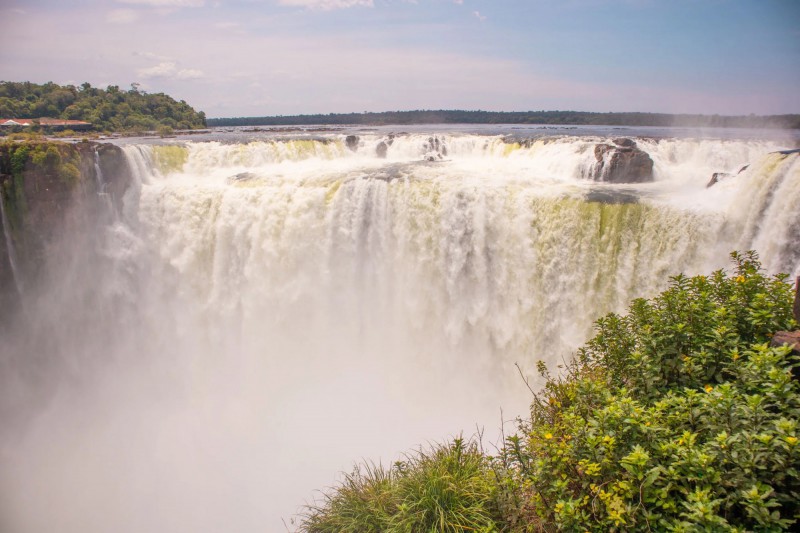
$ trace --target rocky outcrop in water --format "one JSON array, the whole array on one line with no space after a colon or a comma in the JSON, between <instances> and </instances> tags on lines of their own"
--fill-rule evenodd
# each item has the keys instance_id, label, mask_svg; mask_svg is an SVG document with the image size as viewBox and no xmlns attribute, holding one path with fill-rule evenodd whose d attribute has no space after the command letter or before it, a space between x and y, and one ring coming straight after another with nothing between
<instances>
[{"instance_id":1,"label":"rocky outcrop in water","mask_svg":"<svg viewBox=\"0 0 800 533\"><path fill-rule=\"evenodd\" d=\"M739 171L735 173L721 172L716 172L712 174L712 178L706 186L708 188L719 182L735 176L740 174L750 166L745 164Z\"/></svg>"},{"instance_id":2,"label":"rocky outcrop in water","mask_svg":"<svg viewBox=\"0 0 800 533\"><path fill-rule=\"evenodd\" d=\"M594 151L596 162L589 170L588 177L596 181L612 183L641 183L653 181L653 161L647 153L638 148L635 141L625 138L618 138L613 140L614 145L604 143L596 145Z\"/></svg>"},{"instance_id":3,"label":"rocky outcrop in water","mask_svg":"<svg viewBox=\"0 0 800 533\"><path fill-rule=\"evenodd\" d=\"M348 135L345 139L345 145L353 152L357 151L359 140L358 136L354 135Z\"/></svg>"},{"instance_id":4,"label":"rocky outcrop in water","mask_svg":"<svg viewBox=\"0 0 800 533\"><path fill-rule=\"evenodd\" d=\"M387 142L383 141L382 141L377 145L376 149L376 153L377 157L382 158L386 158L387 156L388 150L388 146Z\"/></svg>"},{"instance_id":5,"label":"rocky outcrop in water","mask_svg":"<svg viewBox=\"0 0 800 533\"><path fill-rule=\"evenodd\" d=\"M736 176L740 174L747 169L750 165L743 165L739 171L735 173L723 172L717 172L713 173L711 178L706 187L707 188L712 186L721 181L723 181ZM775 153L783 155L789 155L793 154L800 153L800 149L789 149L770 153Z\"/></svg>"},{"instance_id":6,"label":"rocky outcrop in water","mask_svg":"<svg viewBox=\"0 0 800 533\"><path fill-rule=\"evenodd\" d=\"M436 136L431 136L423 146L424 156L423 156L425 160L430 162L443 160L448 154L447 147L443 140Z\"/></svg>"}]
</instances>

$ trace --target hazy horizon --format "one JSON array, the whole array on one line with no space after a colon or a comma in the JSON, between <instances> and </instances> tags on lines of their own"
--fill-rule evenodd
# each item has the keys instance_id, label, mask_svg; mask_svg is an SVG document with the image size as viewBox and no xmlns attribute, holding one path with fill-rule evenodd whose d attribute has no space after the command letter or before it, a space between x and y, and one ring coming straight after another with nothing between
<instances>
[{"instance_id":1,"label":"hazy horizon","mask_svg":"<svg viewBox=\"0 0 800 533\"><path fill-rule=\"evenodd\" d=\"M800 3L784 0L728 0L657 2L650 0L572 0L564 2L461 0L4 0L0 1L0 55L6 80L68 84L117 85L124 89L136 82L147 92L162 92L183 100L212 117L232 117L387 111L392 109L575 110L590 112L643 112L681 114L766 115L800 113L800 70L791 67L800 57L800 32L796 26Z\"/></svg>"},{"instance_id":2,"label":"hazy horizon","mask_svg":"<svg viewBox=\"0 0 800 533\"><path fill-rule=\"evenodd\" d=\"M329 112L309 113L304 112L288 114L255 115L239 116L206 116L211 120L245 118L266 118L314 116L319 115L368 115L373 114L377 115L399 113L414 113L418 112L433 113L447 113L451 112L466 113L492 113L515 114L559 113L596 114L602 115L607 114L629 114L685 116L711 116L715 113L666 113L642 110L628 111L590 111L579 109L520 109L505 111L489 111L482 109L392 109L394 110ZM721 117L746 117L751 116L760 117L800 115L800 111L796 112L769 114L759 114L749 113L734 115L727 115L715 114ZM566 123L561 125L570 125Z\"/></svg>"}]
</instances>

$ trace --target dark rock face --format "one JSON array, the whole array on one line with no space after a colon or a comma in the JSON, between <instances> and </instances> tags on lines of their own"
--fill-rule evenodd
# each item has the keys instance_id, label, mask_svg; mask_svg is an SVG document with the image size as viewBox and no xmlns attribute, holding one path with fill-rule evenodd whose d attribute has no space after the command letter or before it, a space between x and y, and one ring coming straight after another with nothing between
<instances>
[{"instance_id":1,"label":"dark rock face","mask_svg":"<svg viewBox=\"0 0 800 533\"><path fill-rule=\"evenodd\" d=\"M114 216L112 210L121 211L123 197L132 180L132 176L122 149L114 145L85 142L71 144L53 141L12 144L0 147L0 184L8 226L9 239L14 251L22 286L33 287L47 264L68 265L73 259L75 249L90 249L81 245L97 239L99 229ZM8 301L10 282L8 242L1 242L4 249L0 263L0 307Z\"/></svg>"},{"instance_id":2,"label":"dark rock face","mask_svg":"<svg viewBox=\"0 0 800 533\"><path fill-rule=\"evenodd\" d=\"M387 157L388 147L387 143L383 141L382 141L377 145L376 149L376 153L377 157L381 158L385 158Z\"/></svg>"},{"instance_id":3,"label":"dark rock face","mask_svg":"<svg viewBox=\"0 0 800 533\"><path fill-rule=\"evenodd\" d=\"M717 172L713 174L711 179L705 188L708 188L719 182L735 176L736 175L740 174L750 166L745 164L736 174L725 172Z\"/></svg>"},{"instance_id":4,"label":"dark rock face","mask_svg":"<svg viewBox=\"0 0 800 533\"><path fill-rule=\"evenodd\" d=\"M800 276L798 276L796 280L796 291L795 298L793 306L793 315L796 322L800 324Z\"/></svg>"},{"instance_id":5,"label":"dark rock face","mask_svg":"<svg viewBox=\"0 0 800 533\"><path fill-rule=\"evenodd\" d=\"M733 174L724 172L714 172L711 179L705 187L708 188L719 182L729 178L733 176Z\"/></svg>"},{"instance_id":6,"label":"dark rock face","mask_svg":"<svg viewBox=\"0 0 800 533\"><path fill-rule=\"evenodd\" d=\"M653 181L653 162L649 155L637 147L635 141L625 138L613 139L614 145L602 143L595 146L594 153L596 162L588 173L588 177L596 181L612 183L641 183Z\"/></svg>"},{"instance_id":7,"label":"dark rock face","mask_svg":"<svg viewBox=\"0 0 800 533\"><path fill-rule=\"evenodd\" d=\"M788 345L792 350L793 355L800 356L800 331L779 331L774 334L770 342L770 346L777 347ZM793 307L793 315L796 322L800 323L800 276L795 281L796 292ZM800 380L800 367L796 367L792 370L794 378Z\"/></svg>"},{"instance_id":8,"label":"dark rock face","mask_svg":"<svg viewBox=\"0 0 800 533\"><path fill-rule=\"evenodd\" d=\"M122 209L122 200L125 193L133 180L132 174L123 150L116 145L108 144L99 144L97 148L100 163L100 167L104 178L104 192L109 194L115 208L119 213Z\"/></svg>"},{"instance_id":9,"label":"dark rock face","mask_svg":"<svg viewBox=\"0 0 800 533\"><path fill-rule=\"evenodd\" d=\"M617 138L613 140L614 144L618 147L627 148L632 148L630 149L636 148L636 143L632 139L624 138Z\"/></svg>"},{"instance_id":10,"label":"dark rock face","mask_svg":"<svg viewBox=\"0 0 800 533\"><path fill-rule=\"evenodd\" d=\"M359 140L358 136L354 135L348 135L345 139L345 145L352 151L357 151Z\"/></svg>"},{"instance_id":11,"label":"dark rock face","mask_svg":"<svg viewBox=\"0 0 800 533\"><path fill-rule=\"evenodd\" d=\"M800 331L796 331L790 332L783 331L779 332L776 332L771 339L770 346L775 347L779 347L785 345L787 345L791 347L794 354L800 356Z\"/></svg>"}]
</instances>

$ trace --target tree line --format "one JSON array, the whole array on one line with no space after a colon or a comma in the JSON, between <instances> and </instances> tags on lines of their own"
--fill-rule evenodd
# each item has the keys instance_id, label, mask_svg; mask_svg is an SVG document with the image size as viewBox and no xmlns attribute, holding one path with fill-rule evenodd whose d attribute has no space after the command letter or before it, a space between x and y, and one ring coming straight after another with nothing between
<instances>
[{"instance_id":1,"label":"tree line","mask_svg":"<svg viewBox=\"0 0 800 533\"><path fill-rule=\"evenodd\" d=\"M800 129L800 115L794 114L763 116L750 115L738 116L628 112L614 112L604 113L573 111L540 111L506 112L453 110L416 110L406 111L319 114L253 117L214 118L207 121L209 126L305 125L403 125L426 124L516 124L626 126L687 127L723 127Z\"/></svg>"},{"instance_id":2,"label":"tree line","mask_svg":"<svg viewBox=\"0 0 800 533\"><path fill-rule=\"evenodd\" d=\"M140 89L138 84L132 84L129 90L123 90L112 84L105 89L97 88L86 82L79 86L69 85L63 86L50 82L39 84L28 82L4 82L0 83L0 118L39 118L44 117L88 121L99 131L146 131L166 128L183 129L202 128L206 126L205 114L195 110L183 100L177 101L163 93L148 93Z\"/></svg>"}]
</instances>

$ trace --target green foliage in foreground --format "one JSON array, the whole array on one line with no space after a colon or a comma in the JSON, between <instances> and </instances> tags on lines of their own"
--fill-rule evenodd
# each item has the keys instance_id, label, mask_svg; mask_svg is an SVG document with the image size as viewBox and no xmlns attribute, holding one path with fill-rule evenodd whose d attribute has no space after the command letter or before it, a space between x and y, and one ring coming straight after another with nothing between
<instances>
[{"instance_id":1,"label":"green foliage in foreground","mask_svg":"<svg viewBox=\"0 0 800 533\"><path fill-rule=\"evenodd\" d=\"M559 378L549 376L542 364L546 385L534 398L530 419L520 422L519 433L508 438L498 456L484 455L473 442L465 446L461 439L414 456L390 470L374 467L355 471L318 506L310 507L300 529L307 532L352 531L785 531L800 523L800 446L797 435L800 418L800 384L792 374L800 365L787 348L769 348L766 344L773 332L797 327L791 316L792 292L785 276L765 277L753 252L732 255L736 267L732 276L720 271L708 276L673 278L669 289L652 300L635 300L626 316L611 314L596 322L596 336L580 350Z\"/></svg>"},{"instance_id":2,"label":"green foliage in foreground","mask_svg":"<svg viewBox=\"0 0 800 533\"><path fill-rule=\"evenodd\" d=\"M466 442L459 438L449 444L436 446L429 450L420 450L388 469L374 465L364 465L347 476L335 492L327 495L323 506L311 508L302 526L304 531L339 533L354 533L372 531L389 531L409 533L430 532L496 531L496 523L500 516L495 493L497 485L490 463L474 441Z\"/></svg>"},{"instance_id":3,"label":"green foliage in foreground","mask_svg":"<svg viewBox=\"0 0 800 533\"><path fill-rule=\"evenodd\" d=\"M79 87L70 85L62 86L49 82L42 85L28 82L0 82L0 118L36 118L47 117L91 122L95 129L107 131L148 131L157 130L168 133L173 129L189 129L205 127L205 116L203 112L197 112L183 100L179 102L162 93L145 93L135 83L128 92L116 86L109 86L105 89L96 88L85 82Z\"/></svg>"}]
</instances>

